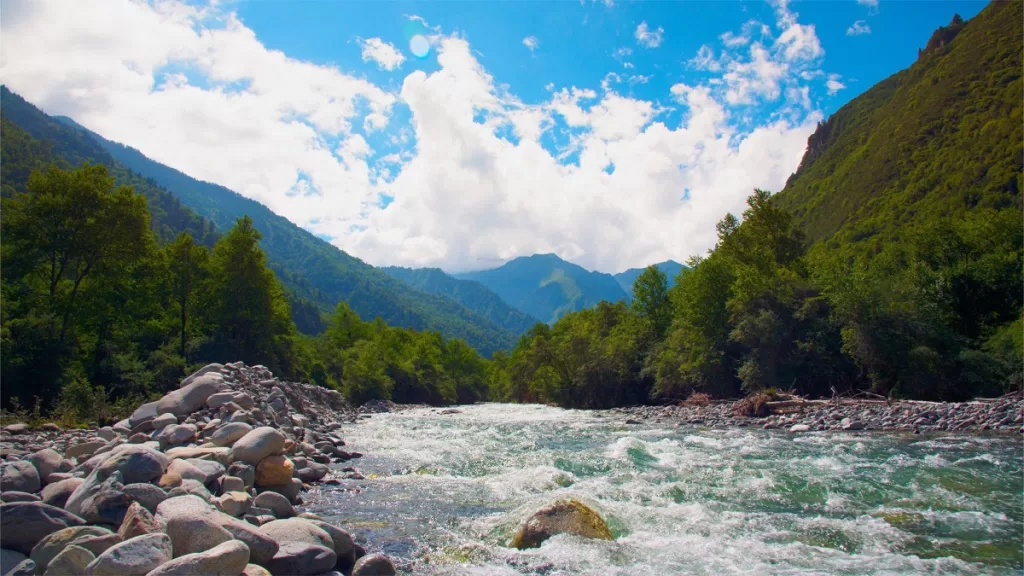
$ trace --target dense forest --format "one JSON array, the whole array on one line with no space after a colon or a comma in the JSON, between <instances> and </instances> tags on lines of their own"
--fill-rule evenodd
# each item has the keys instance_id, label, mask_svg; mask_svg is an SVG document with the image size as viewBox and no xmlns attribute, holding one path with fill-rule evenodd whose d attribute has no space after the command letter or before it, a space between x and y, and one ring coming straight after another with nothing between
<instances>
[{"instance_id":1,"label":"dense forest","mask_svg":"<svg viewBox=\"0 0 1024 576\"><path fill-rule=\"evenodd\" d=\"M72 421L99 418L173 389L188 372L203 364L228 358L264 365L284 377L339 388L355 401L377 398L436 403L472 402L486 397L486 362L464 340L443 338L440 333L389 327L380 320L364 322L342 301L321 335L313 337L298 333L285 292L260 246L262 235L247 216L242 218L210 248L186 232L161 243L146 197L116 179L105 166L86 163L76 169L5 164L5 168L30 171L23 190L6 189L2 202L2 258L0 350L4 405L15 408L38 404L41 411L55 410ZM46 147L5 133L5 144L28 146L45 158Z\"/></svg>"},{"instance_id":2,"label":"dense forest","mask_svg":"<svg viewBox=\"0 0 1024 576\"><path fill-rule=\"evenodd\" d=\"M506 333L476 346L438 331L388 326L396 316L420 327L446 323L413 321L415 305L359 317L359 309L377 310L392 300L374 300L378 287L400 286L399 301L415 291L379 270L348 287L325 314L323 300L304 299L302 268L275 268L266 245L276 245L256 218L216 216L221 232L154 181L129 170L85 132L23 107L19 125L8 118L8 103L18 98L4 89L2 151L0 371L4 407L38 405L73 420L101 418L173 388L186 373L207 362L240 360L266 366L283 377L340 389L355 403L376 398L435 404L463 403L489 399L590 408L681 401L697 394L727 398L785 390L818 397L865 391L885 396L956 400L1020 389L1024 380L1022 165L1021 3L994 3L969 22L941 29L917 63L842 107L812 135L801 166L778 195L755 189L741 218L727 213L717 225L718 242L706 255L691 258L672 282L657 265L644 269L633 282L629 299L610 275L595 276L547 254L517 259L481 281L485 285L513 275L519 282L503 285L509 305L529 298L542 317L512 346ZM390 272L422 288L471 303L483 317L443 296L429 294L474 317L471 325L524 327L533 320L499 301L481 285L431 273L396 269ZM613 295L580 309L586 281ZM303 243L290 246L302 262ZM281 226L269 227L280 242Z\"/></svg>"},{"instance_id":3,"label":"dense forest","mask_svg":"<svg viewBox=\"0 0 1024 576\"><path fill-rule=\"evenodd\" d=\"M492 379L496 398L592 407L634 402L680 400L696 392L727 398L774 388L820 397L862 390L884 395L934 399L954 399L996 395L1021 386L1024 340L1022 319L1022 141L1022 3L994 2L967 24L958 18L937 31L913 67L890 77L841 108L810 137L804 159L781 193L754 192L741 221L729 214L718 224L718 245L706 256L692 259L670 290L663 276L650 268L636 280L633 306L604 304L563 318L551 328L539 326L523 337L510 355L498 357Z\"/></svg>"}]
</instances>

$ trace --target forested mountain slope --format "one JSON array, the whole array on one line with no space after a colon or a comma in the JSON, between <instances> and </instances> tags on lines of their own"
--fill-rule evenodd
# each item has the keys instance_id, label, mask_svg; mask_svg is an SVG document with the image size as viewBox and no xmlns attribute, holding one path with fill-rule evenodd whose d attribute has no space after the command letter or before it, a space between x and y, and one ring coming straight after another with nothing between
<instances>
[{"instance_id":1,"label":"forested mountain slope","mask_svg":"<svg viewBox=\"0 0 1024 576\"><path fill-rule=\"evenodd\" d=\"M632 268L614 275L613 276L628 296L631 295L634 282L644 270L644 268ZM670 286L674 285L676 279L681 271L688 268L685 266L672 260L665 261L654 265L666 275Z\"/></svg>"},{"instance_id":2,"label":"forested mountain slope","mask_svg":"<svg viewBox=\"0 0 1024 576\"><path fill-rule=\"evenodd\" d=\"M454 300L498 326L516 335L521 334L540 321L511 307L495 293L480 283L475 281L454 278L438 268L427 268L415 269L399 267L386 267L381 269L419 291L445 296Z\"/></svg>"},{"instance_id":3,"label":"forested mountain slope","mask_svg":"<svg viewBox=\"0 0 1024 576\"><path fill-rule=\"evenodd\" d=\"M3 148L0 154L0 176L6 197L15 191L23 191L32 169L43 167L54 162L75 168L86 161L107 166L117 185L130 185L139 193L146 197L151 215L151 225L159 240L168 241L181 232L188 232L200 243L211 247L217 238L214 224L201 217L153 180L142 177L123 166L87 135L48 116L4 86L0 86L0 115L3 119L0 140Z\"/></svg>"},{"instance_id":4,"label":"forested mountain slope","mask_svg":"<svg viewBox=\"0 0 1024 576\"><path fill-rule=\"evenodd\" d=\"M836 243L864 243L863 252L877 250L881 245L900 240L903 231L943 217L960 215L979 208L1021 209L1022 124L1022 2L993 2L965 25L957 16L949 26L938 29L913 65L879 83L838 110L811 135L804 159L776 201L793 214L811 242L834 239Z\"/></svg>"},{"instance_id":5,"label":"forested mountain slope","mask_svg":"<svg viewBox=\"0 0 1024 576\"><path fill-rule=\"evenodd\" d=\"M309 300L323 312L333 310L338 301L344 301L363 318L372 319L379 316L392 326L441 331L444 336L462 338L483 354L510 347L515 341L511 334L448 298L416 291L385 273L351 256L277 215L261 204L221 186L196 180L178 171L149 159L136 150L107 140L75 124L69 119L51 118L4 87L2 97L3 115L38 139L52 141L55 155L75 166L86 158L107 165L115 172L138 173L130 183L149 197L144 185L157 190L161 185L182 203L207 218L221 230L228 230L238 218L248 215L263 236L261 245L267 254L269 265L281 279L285 287L299 299ZM319 324L314 312L306 307L304 316L311 317L305 324L297 317L300 328ZM160 207L149 200L156 219Z\"/></svg>"},{"instance_id":6,"label":"forested mountain slope","mask_svg":"<svg viewBox=\"0 0 1024 576\"><path fill-rule=\"evenodd\" d=\"M587 270L579 266L563 260L554 254L539 254L517 258L498 268L456 275L457 278L474 280L484 285L520 311L550 323L570 312L593 306L602 301L616 302L627 299L627 295L611 275Z\"/></svg>"}]
</instances>

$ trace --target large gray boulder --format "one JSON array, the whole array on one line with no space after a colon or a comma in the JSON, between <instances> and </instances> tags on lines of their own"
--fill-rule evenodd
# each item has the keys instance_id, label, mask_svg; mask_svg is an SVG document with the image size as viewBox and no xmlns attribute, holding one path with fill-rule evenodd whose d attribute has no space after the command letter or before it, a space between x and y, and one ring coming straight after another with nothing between
<instances>
[{"instance_id":1,"label":"large gray boulder","mask_svg":"<svg viewBox=\"0 0 1024 576\"><path fill-rule=\"evenodd\" d=\"M158 434L157 440L162 448L183 445L195 439L198 431L197 427L193 424L174 424L166 427Z\"/></svg>"},{"instance_id":2,"label":"large gray boulder","mask_svg":"<svg viewBox=\"0 0 1024 576\"><path fill-rule=\"evenodd\" d=\"M105 528L94 526L76 526L56 531L43 539L32 549L30 556L40 570L45 571L52 560L70 545L76 545L88 550L94 555L98 556L106 550L122 541L120 536Z\"/></svg>"},{"instance_id":3,"label":"large gray boulder","mask_svg":"<svg viewBox=\"0 0 1024 576\"><path fill-rule=\"evenodd\" d=\"M200 517L207 518L231 534L234 538L243 541L249 548L251 553L250 562L265 565L276 553L279 546L276 541L247 523L220 512L197 496L187 495L166 499L157 507L157 518L169 523L171 519L179 517L196 518Z\"/></svg>"},{"instance_id":4,"label":"large gray boulder","mask_svg":"<svg viewBox=\"0 0 1024 576\"><path fill-rule=\"evenodd\" d=\"M13 502L37 502L42 500L38 495L30 493L17 491L9 491L0 493L0 502L12 503Z\"/></svg>"},{"instance_id":5,"label":"large gray boulder","mask_svg":"<svg viewBox=\"0 0 1024 576\"><path fill-rule=\"evenodd\" d=\"M37 543L50 534L64 528L86 524L84 520L78 516L61 509L39 502L0 503L0 547L17 551L28 555Z\"/></svg>"},{"instance_id":6,"label":"large gray boulder","mask_svg":"<svg viewBox=\"0 0 1024 576\"><path fill-rule=\"evenodd\" d=\"M260 530L282 545L287 542L302 542L334 549L334 543L329 533L308 520L296 518L291 519L275 520L259 527Z\"/></svg>"},{"instance_id":7,"label":"large gray boulder","mask_svg":"<svg viewBox=\"0 0 1024 576\"><path fill-rule=\"evenodd\" d=\"M205 366L187 377L180 383L179 388L183 388L191 384L199 377L211 373L215 373L220 374L224 368L222 364L217 363L213 363Z\"/></svg>"},{"instance_id":8,"label":"large gray boulder","mask_svg":"<svg viewBox=\"0 0 1024 576\"><path fill-rule=\"evenodd\" d=\"M184 480L187 479L197 480L201 483L205 483L206 475L198 468L186 460L178 458L170 462L166 471L167 474L176 474Z\"/></svg>"},{"instance_id":9,"label":"large gray boulder","mask_svg":"<svg viewBox=\"0 0 1024 576\"><path fill-rule=\"evenodd\" d=\"M186 461L201 471L204 476L203 483L208 485L218 479L226 473L226 467L217 461L194 458L186 459Z\"/></svg>"},{"instance_id":10,"label":"large gray boulder","mask_svg":"<svg viewBox=\"0 0 1024 576\"><path fill-rule=\"evenodd\" d=\"M0 491L4 492L11 491L34 493L40 490L41 485L41 481L39 473L36 467L30 462L26 460L21 460L12 462L4 462L0 468Z\"/></svg>"},{"instance_id":11,"label":"large gray boulder","mask_svg":"<svg viewBox=\"0 0 1024 576\"><path fill-rule=\"evenodd\" d=\"M132 414L129 418L129 424L133 430L141 424L152 421L154 419L160 414L158 408L160 401L153 401L139 406Z\"/></svg>"},{"instance_id":12,"label":"large gray boulder","mask_svg":"<svg viewBox=\"0 0 1024 576\"><path fill-rule=\"evenodd\" d=\"M286 497L275 492L263 492L256 496L253 502L255 506L268 509L272 511L276 517L281 519L295 517L296 513L293 507Z\"/></svg>"},{"instance_id":13,"label":"large gray boulder","mask_svg":"<svg viewBox=\"0 0 1024 576\"><path fill-rule=\"evenodd\" d=\"M207 399L213 394L221 391L227 386L220 373L210 372L205 374L198 376L189 384L164 396L157 404L157 409L159 413L169 412L179 416L191 414L203 407Z\"/></svg>"},{"instance_id":14,"label":"large gray boulder","mask_svg":"<svg viewBox=\"0 0 1024 576\"><path fill-rule=\"evenodd\" d=\"M155 513L158 505L168 497L166 492L159 487L152 484L144 483L133 483L124 486L121 491L132 496L135 500L151 513Z\"/></svg>"},{"instance_id":15,"label":"large gray boulder","mask_svg":"<svg viewBox=\"0 0 1024 576\"><path fill-rule=\"evenodd\" d=\"M301 542L290 541L281 545L277 553L270 562L266 564L266 568L273 574L296 576L316 575L330 571L336 563L336 557L332 549L328 547L309 544Z\"/></svg>"},{"instance_id":16,"label":"large gray boulder","mask_svg":"<svg viewBox=\"0 0 1024 576\"><path fill-rule=\"evenodd\" d=\"M82 516L86 521L93 524L108 525L119 527L129 508L136 501L132 496L119 490L101 490L88 500L83 507Z\"/></svg>"},{"instance_id":17,"label":"large gray boulder","mask_svg":"<svg viewBox=\"0 0 1024 576\"><path fill-rule=\"evenodd\" d=\"M213 460L227 466L231 463L231 449L226 447L206 446L199 446L195 447L187 446L182 446L169 449L166 452L166 456L172 460L177 458L190 460L196 458L200 459Z\"/></svg>"},{"instance_id":18,"label":"large gray boulder","mask_svg":"<svg viewBox=\"0 0 1024 576\"><path fill-rule=\"evenodd\" d=\"M333 548L337 557L336 569L341 571L347 573L351 570L356 560L356 551L354 541L349 533L341 529L326 522L318 520L307 520L312 524L329 534L333 543Z\"/></svg>"},{"instance_id":19,"label":"large gray boulder","mask_svg":"<svg viewBox=\"0 0 1024 576\"><path fill-rule=\"evenodd\" d=\"M352 570L352 576L395 576L396 570L391 560L384 554L375 553L366 555L360 558L355 564Z\"/></svg>"},{"instance_id":20,"label":"large gray boulder","mask_svg":"<svg viewBox=\"0 0 1024 576\"><path fill-rule=\"evenodd\" d=\"M103 483L116 472L120 475L122 484L150 482L161 477L168 466L168 459L164 454L145 445L133 445L127 444L116 447L89 475L84 483L80 485L68 499L64 509L79 515L87 503L101 488Z\"/></svg>"},{"instance_id":21,"label":"large gray boulder","mask_svg":"<svg viewBox=\"0 0 1024 576\"><path fill-rule=\"evenodd\" d=\"M26 555L20 552L12 550L0 548L0 574L5 575L9 573L13 569L22 562L28 558Z\"/></svg>"},{"instance_id":22,"label":"large gray boulder","mask_svg":"<svg viewBox=\"0 0 1024 576\"><path fill-rule=\"evenodd\" d=\"M247 434L252 431L252 426L243 422L232 422L220 426L210 435L209 439L214 445L219 446L229 447Z\"/></svg>"},{"instance_id":23,"label":"large gray boulder","mask_svg":"<svg viewBox=\"0 0 1024 576\"><path fill-rule=\"evenodd\" d=\"M236 441L232 447L232 460L240 461L255 465L268 456L278 454L284 451L286 439L280 431L270 427L264 426L253 429L240 439Z\"/></svg>"},{"instance_id":24,"label":"large gray boulder","mask_svg":"<svg viewBox=\"0 0 1024 576\"><path fill-rule=\"evenodd\" d=\"M88 576L144 576L173 558L170 538L165 534L146 534L121 543L108 549L89 564L86 571Z\"/></svg>"},{"instance_id":25,"label":"large gray boulder","mask_svg":"<svg viewBox=\"0 0 1024 576\"><path fill-rule=\"evenodd\" d=\"M192 576L204 574L231 575L237 575L243 572L249 560L250 552L248 548L244 543L237 540L229 540L203 552L188 554L175 559L150 572L147 576Z\"/></svg>"},{"instance_id":26,"label":"large gray boulder","mask_svg":"<svg viewBox=\"0 0 1024 576\"><path fill-rule=\"evenodd\" d=\"M37 470L40 478L43 479L54 473L59 471L63 458L59 453L49 447L31 454L24 459L33 464Z\"/></svg>"},{"instance_id":27,"label":"large gray boulder","mask_svg":"<svg viewBox=\"0 0 1024 576\"><path fill-rule=\"evenodd\" d=\"M64 549L51 561L42 576L85 576L88 565L95 559L95 555L90 551L80 546L74 545L69 545Z\"/></svg>"}]
</instances>

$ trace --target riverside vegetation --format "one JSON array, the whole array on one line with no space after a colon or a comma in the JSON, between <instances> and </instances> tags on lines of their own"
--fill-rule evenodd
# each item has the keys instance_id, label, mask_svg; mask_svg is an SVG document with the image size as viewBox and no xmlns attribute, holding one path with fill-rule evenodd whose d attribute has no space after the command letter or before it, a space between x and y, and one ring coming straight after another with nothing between
<instances>
[{"instance_id":1,"label":"riverside vegetation","mask_svg":"<svg viewBox=\"0 0 1024 576\"><path fill-rule=\"evenodd\" d=\"M727 214L718 224L718 245L706 255L692 258L673 284L654 266L635 279L631 302L604 302L527 330L512 349L485 358L464 341L362 318L341 301L315 337L298 331L295 318L320 315L287 290L268 263L263 236L249 217L239 217L223 235L154 183L115 163L115 172L96 164L69 165L62 151L87 149L82 132L51 130L60 140L43 143L12 121L8 104L3 117L2 324L0 331L4 407L18 411L55 412L66 423L121 417L133 406L167 392L196 367L230 358L266 366L284 377L340 390L355 404L375 399L434 404L469 403L486 399L590 408L679 402L696 393L724 399L778 390L817 398L867 391L886 397L949 400L996 396L1021 388L1024 329L1022 319L1021 172L1021 119L1020 3L993 3L970 21L939 30L918 62L845 105L811 137L804 161L785 189L777 195L755 189L741 218ZM25 122L53 123L14 107ZM5 90L5 104L19 99ZM830 166L850 175L840 180Z\"/></svg>"}]
</instances>

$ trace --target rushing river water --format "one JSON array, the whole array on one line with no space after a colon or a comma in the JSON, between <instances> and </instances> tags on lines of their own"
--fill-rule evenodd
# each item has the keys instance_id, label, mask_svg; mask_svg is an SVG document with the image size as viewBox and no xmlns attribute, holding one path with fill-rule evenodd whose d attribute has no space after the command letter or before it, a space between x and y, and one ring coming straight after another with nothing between
<instances>
[{"instance_id":1,"label":"rushing river water","mask_svg":"<svg viewBox=\"0 0 1024 576\"><path fill-rule=\"evenodd\" d=\"M460 408L463 413L443 415L427 409L380 415L344 429L346 442L367 455L356 464L368 479L325 488L307 496L311 510L339 521L419 574L665 575L670 574L1023 574L1024 473L1020 437L931 436L873 433L791 433L745 429L716 430L679 429L652 424L624 425L622 416L531 406L488 404ZM537 508L568 495L589 503L604 516L617 539L611 543L558 535L536 550L519 551L505 547L519 525Z\"/></svg>"}]
</instances>

